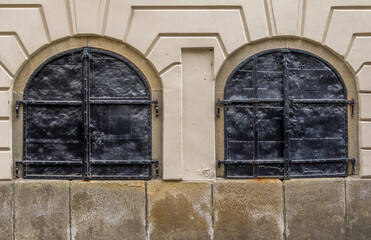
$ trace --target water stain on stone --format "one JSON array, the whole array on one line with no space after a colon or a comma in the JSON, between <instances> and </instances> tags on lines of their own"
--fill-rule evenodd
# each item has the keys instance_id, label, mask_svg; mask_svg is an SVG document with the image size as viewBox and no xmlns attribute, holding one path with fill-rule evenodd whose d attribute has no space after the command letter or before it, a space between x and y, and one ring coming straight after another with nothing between
<instances>
[{"instance_id":1,"label":"water stain on stone","mask_svg":"<svg viewBox=\"0 0 371 240\"><path fill-rule=\"evenodd\" d=\"M151 232L151 239L209 239L211 238L208 232L209 226L205 218L200 213L196 211L191 202L182 194L178 194L174 195L167 195L166 197L155 202L150 210L149 222L152 229Z\"/></svg>"}]
</instances>

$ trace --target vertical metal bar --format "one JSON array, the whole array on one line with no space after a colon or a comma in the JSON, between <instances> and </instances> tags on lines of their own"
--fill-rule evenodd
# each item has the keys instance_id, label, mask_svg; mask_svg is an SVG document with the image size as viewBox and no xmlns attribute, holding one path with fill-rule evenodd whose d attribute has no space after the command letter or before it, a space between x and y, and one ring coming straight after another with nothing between
<instances>
[{"instance_id":1,"label":"vertical metal bar","mask_svg":"<svg viewBox=\"0 0 371 240\"><path fill-rule=\"evenodd\" d=\"M253 129L253 141L254 139L253 148L254 146L253 160L257 160L258 158L258 126L259 122L257 114L258 110L258 103L254 101L253 106L253 122L254 120ZM254 88L253 98L257 99L258 97L257 74L257 56L254 56L253 61L253 90ZM253 176L256 177L258 176L257 168L257 164L253 164Z\"/></svg>"},{"instance_id":2,"label":"vertical metal bar","mask_svg":"<svg viewBox=\"0 0 371 240\"><path fill-rule=\"evenodd\" d=\"M83 62L83 113L84 135L84 150L83 173L83 179L89 179L90 177L90 166L89 162L90 156L90 144L89 127L90 107L89 98L90 92L89 88L90 72L90 57L89 48L84 46L83 51L83 56L82 54Z\"/></svg>"},{"instance_id":3,"label":"vertical metal bar","mask_svg":"<svg viewBox=\"0 0 371 240\"><path fill-rule=\"evenodd\" d=\"M283 89L284 119L284 159L285 157L284 166L284 178L286 179L290 179L290 165L291 167L290 160L290 125L289 127L290 122L290 118L289 114L290 110L289 93L288 65L289 61L288 57L289 51L286 49L282 50L283 56L282 62L283 64Z\"/></svg>"}]
</instances>

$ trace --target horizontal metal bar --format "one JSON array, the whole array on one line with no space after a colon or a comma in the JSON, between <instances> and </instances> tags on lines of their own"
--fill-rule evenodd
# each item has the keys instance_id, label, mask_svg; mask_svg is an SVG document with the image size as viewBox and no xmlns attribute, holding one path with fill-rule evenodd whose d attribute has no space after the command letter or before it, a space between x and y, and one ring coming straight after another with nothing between
<instances>
[{"instance_id":1,"label":"horizontal metal bar","mask_svg":"<svg viewBox=\"0 0 371 240\"><path fill-rule=\"evenodd\" d=\"M221 164L228 165L259 165L276 164L283 164L284 162L284 160L228 160L220 161L219 159L218 164L218 166L219 168Z\"/></svg>"},{"instance_id":2,"label":"horizontal metal bar","mask_svg":"<svg viewBox=\"0 0 371 240\"><path fill-rule=\"evenodd\" d=\"M324 104L328 103L341 104L354 104L354 100L338 99L292 99L290 100L294 103L313 103Z\"/></svg>"},{"instance_id":3,"label":"horizontal metal bar","mask_svg":"<svg viewBox=\"0 0 371 240\"><path fill-rule=\"evenodd\" d=\"M154 103L154 101L148 100L116 100L110 99L112 100L90 100L89 103L92 104L97 104L101 105L108 104L127 105L131 104L136 105L141 105L150 104Z\"/></svg>"},{"instance_id":4,"label":"horizontal metal bar","mask_svg":"<svg viewBox=\"0 0 371 240\"><path fill-rule=\"evenodd\" d=\"M19 104L28 105L82 105L82 102L80 101L42 101L38 100L36 101L19 101L18 100Z\"/></svg>"},{"instance_id":5,"label":"horizontal metal bar","mask_svg":"<svg viewBox=\"0 0 371 240\"><path fill-rule=\"evenodd\" d=\"M218 98L218 104L230 105L231 104L249 103L282 103L283 101L283 99L279 98L250 98L250 99L232 100L219 100Z\"/></svg>"},{"instance_id":6,"label":"horizontal metal bar","mask_svg":"<svg viewBox=\"0 0 371 240\"><path fill-rule=\"evenodd\" d=\"M329 158L327 159L292 159L291 162L295 164L296 163L326 163L343 162L352 162L356 160L354 158L350 159L346 158Z\"/></svg>"},{"instance_id":7,"label":"horizontal metal bar","mask_svg":"<svg viewBox=\"0 0 371 240\"><path fill-rule=\"evenodd\" d=\"M128 165L144 165L155 164L159 161L145 160L91 160L89 161L91 165Z\"/></svg>"},{"instance_id":8,"label":"horizontal metal bar","mask_svg":"<svg viewBox=\"0 0 371 240\"><path fill-rule=\"evenodd\" d=\"M16 164L34 165L81 165L82 163L82 161L61 161L49 160L51 161L45 160L24 160L22 161L16 162Z\"/></svg>"},{"instance_id":9,"label":"horizontal metal bar","mask_svg":"<svg viewBox=\"0 0 371 240\"><path fill-rule=\"evenodd\" d=\"M146 96L142 97L89 97L90 100L148 100L148 97Z\"/></svg>"}]
</instances>

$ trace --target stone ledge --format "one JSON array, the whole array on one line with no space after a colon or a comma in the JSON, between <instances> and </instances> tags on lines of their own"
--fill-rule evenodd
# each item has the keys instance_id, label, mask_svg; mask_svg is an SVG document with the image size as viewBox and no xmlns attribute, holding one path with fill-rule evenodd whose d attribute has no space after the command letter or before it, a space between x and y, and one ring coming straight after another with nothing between
<instances>
[{"instance_id":1,"label":"stone ledge","mask_svg":"<svg viewBox=\"0 0 371 240\"><path fill-rule=\"evenodd\" d=\"M214 216L215 220L214 227L214 239L283 239L284 226L283 209L283 189L281 180L221 180L216 181L214 188Z\"/></svg>"},{"instance_id":2,"label":"stone ledge","mask_svg":"<svg viewBox=\"0 0 371 240\"><path fill-rule=\"evenodd\" d=\"M340 240L346 238L345 209L345 188L344 179L335 178L327 179L293 179L284 181L285 197L286 223L286 240L307 239L329 239Z\"/></svg>"},{"instance_id":3,"label":"stone ledge","mask_svg":"<svg viewBox=\"0 0 371 240\"><path fill-rule=\"evenodd\" d=\"M57 180L16 180L15 183L15 190L14 194L15 198L15 239L26 239L30 240L37 239L69 239L70 235L69 222L69 181Z\"/></svg>"},{"instance_id":4,"label":"stone ledge","mask_svg":"<svg viewBox=\"0 0 371 240\"><path fill-rule=\"evenodd\" d=\"M78 180L71 182L71 235L72 239L88 239L92 240L97 239L101 240L126 239L146 239L146 218L145 183L140 181L82 181Z\"/></svg>"},{"instance_id":5,"label":"stone ledge","mask_svg":"<svg viewBox=\"0 0 371 240\"><path fill-rule=\"evenodd\" d=\"M212 214L211 191L211 182L174 182L150 181L148 184L148 226L149 238L152 240L161 239L212 239Z\"/></svg>"},{"instance_id":6,"label":"stone ledge","mask_svg":"<svg viewBox=\"0 0 371 240\"><path fill-rule=\"evenodd\" d=\"M13 239L13 182L9 181L5 182L0 182L0 239L4 239L5 240L10 239L8 240Z\"/></svg>"},{"instance_id":7,"label":"stone ledge","mask_svg":"<svg viewBox=\"0 0 371 240\"><path fill-rule=\"evenodd\" d=\"M347 239L356 239L362 240L371 239L371 188L371 179L360 179L355 177L346 179L347 209Z\"/></svg>"}]
</instances>

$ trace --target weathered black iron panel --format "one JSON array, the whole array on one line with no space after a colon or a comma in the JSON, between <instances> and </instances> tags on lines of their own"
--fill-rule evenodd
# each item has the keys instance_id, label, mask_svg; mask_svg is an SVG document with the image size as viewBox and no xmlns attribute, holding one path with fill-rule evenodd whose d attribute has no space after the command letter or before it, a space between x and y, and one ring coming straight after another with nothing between
<instances>
[{"instance_id":1,"label":"weathered black iron panel","mask_svg":"<svg viewBox=\"0 0 371 240\"><path fill-rule=\"evenodd\" d=\"M148 99L149 91L145 83L140 76L138 72L134 70L133 66L114 56L110 56L100 52L96 52L92 51L90 61L90 98L141 98Z\"/></svg>"},{"instance_id":2,"label":"weathered black iron panel","mask_svg":"<svg viewBox=\"0 0 371 240\"><path fill-rule=\"evenodd\" d=\"M40 67L31 78L24 94L27 95L27 100L63 100L68 101L77 100L81 101L82 95L82 71L81 50L76 50L65 54L50 61L48 61L40 66Z\"/></svg>"},{"instance_id":3,"label":"weathered black iron panel","mask_svg":"<svg viewBox=\"0 0 371 240\"><path fill-rule=\"evenodd\" d=\"M23 174L25 178L44 178L127 179L148 179L151 175L151 146L151 101L149 89L145 79L138 69L125 59L115 54L100 50L87 48L62 53L45 62L32 76L25 90L23 103L24 107L24 155Z\"/></svg>"},{"instance_id":4,"label":"weathered black iron panel","mask_svg":"<svg viewBox=\"0 0 371 240\"><path fill-rule=\"evenodd\" d=\"M240 178L273 177L282 178L328 176L346 176L348 171L347 146L347 109L346 90L338 73L325 61L307 52L291 49L277 49L258 54L244 61L232 72L226 84L224 101L219 101L218 105L225 104L225 153L226 161L220 162L225 164L225 173L227 178Z\"/></svg>"}]
</instances>

